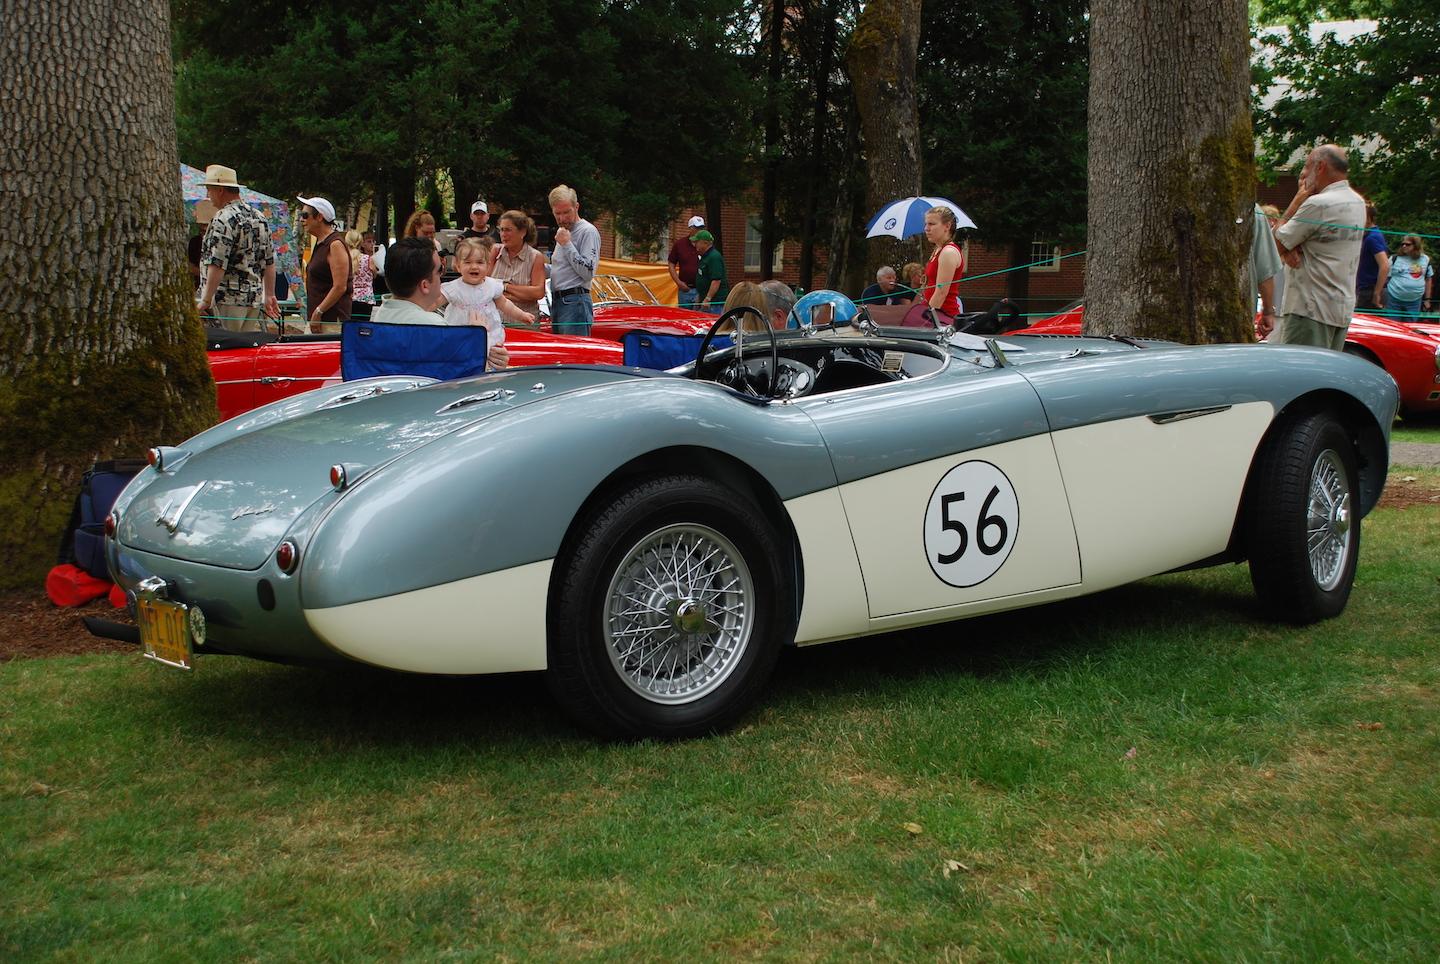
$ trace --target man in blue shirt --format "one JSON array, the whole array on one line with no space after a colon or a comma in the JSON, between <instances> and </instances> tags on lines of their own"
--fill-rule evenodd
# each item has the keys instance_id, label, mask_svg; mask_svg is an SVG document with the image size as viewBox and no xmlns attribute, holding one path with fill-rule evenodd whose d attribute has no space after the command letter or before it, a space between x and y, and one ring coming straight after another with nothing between
<instances>
[{"instance_id":1,"label":"man in blue shirt","mask_svg":"<svg viewBox=\"0 0 1440 964\"><path fill-rule=\"evenodd\" d=\"M548 197L557 228L554 238L555 244L551 259L551 276L550 311L552 331L556 333L589 335L594 317L590 289L599 259L600 237L597 227L578 215L578 196L572 188L562 184L551 191Z\"/></svg>"},{"instance_id":2,"label":"man in blue shirt","mask_svg":"<svg viewBox=\"0 0 1440 964\"><path fill-rule=\"evenodd\" d=\"M1356 279L1356 309L1377 310L1380 306L1376 299L1376 293L1384 291L1390 267L1388 247L1380 230L1376 227L1377 213L1374 205L1367 202L1365 207L1366 215L1366 229L1362 242L1362 249Z\"/></svg>"}]
</instances>

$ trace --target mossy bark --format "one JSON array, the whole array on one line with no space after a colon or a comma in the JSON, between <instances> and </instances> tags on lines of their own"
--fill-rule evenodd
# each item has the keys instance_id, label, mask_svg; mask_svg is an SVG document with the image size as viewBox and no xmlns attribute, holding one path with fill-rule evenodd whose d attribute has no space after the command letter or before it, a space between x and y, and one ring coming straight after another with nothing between
<instances>
[{"instance_id":1,"label":"mossy bark","mask_svg":"<svg viewBox=\"0 0 1440 964\"><path fill-rule=\"evenodd\" d=\"M867 173L867 208L871 215L888 201L920 194L922 181L918 107L917 62L922 0L870 0L860 13L847 48L846 64L859 113ZM867 265L857 265L859 277L846 277L847 290L857 290L871 280L874 270L881 264L897 265L918 258L917 242L878 238L867 242Z\"/></svg>"},{"instance_id":2,"label":"mossy bark","mask_svg":"<svg viewBox=\"0 0 1440 964\"><path fill-rule=\"evenodd\" d=\"M163 0L7 0L0 51L0 248L0 510L10 522L0 533L0 586L34 585L50 566L82 474L96 459L141 455L151 445L182 440L216 421L215 395L185 260L185 234L176 145L168 4Z\"/></svg>"},{"instance_id":3,"label":"mossy bark","mask_svg":"<svg viewBox=\"0 0 1440 964\"><path fill-rule=\"evenodd\" d=\"M1253 341L1253 306L1246 306L1250 228L1248 217L1254 202L1254 159L1249 97L1249 33L1245 0L1195 0L1182 4L1153 3L1148 0L1095 0L1092 7L1089 113L1088 230L1085 328L1087 333L1140 335L1191 343Z\"/></svg>"}]
</instances>

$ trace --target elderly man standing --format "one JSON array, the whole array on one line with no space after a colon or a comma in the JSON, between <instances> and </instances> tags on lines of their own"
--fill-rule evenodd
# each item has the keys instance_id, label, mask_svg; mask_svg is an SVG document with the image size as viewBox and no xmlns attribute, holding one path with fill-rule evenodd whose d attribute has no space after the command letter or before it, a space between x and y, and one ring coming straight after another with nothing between
<instances>
[{"instance_id":1,"label":"elderly man standing","mask_svg":"<svg viewBox=\"0 0 1440 964\"><path fill-rule=\"evenodd\" d=\"M594 317L590 289L599 260L600 240L598 228L578 215L578 196L572 188L562 184L551 191L548 198L557 226L551 262L551 278L550 312L553 333L589 335Z\"/></svg>"},{"instance_id":2,"label":"elderly man standing","mask_svg":"<svg viewBox=\"0 0 1440 964\"><path fill-rule=\"evenodd\" d=\"M204 185L207 197L216 211L202 242L201 257L202 283L198 306L203 321L208 316L215 318L220 326L235 331L255 331L260 329L262 312L272 318L279 318L278 302L274 294L275 259L268 226L259 213L242 201L235 170L218 164L206 167Z\"/></svg>"},{"instance_id":3,"label":"elderly man standing","mask_svg":"<svg viewBox=\"0 0 1440 964\"><path fill-rule=\"evenodd\" d=\"M1292 272L1286 284L1283 316L1269 340L1273 343L1309 345L1342 350L1356 295L1356 277L1365 225L1365 202L1348 184L1348 156L1338 145L1325 144L1310 151L1296 193L1274 234L1278 251Z\"/></svg>"}]
</instances>

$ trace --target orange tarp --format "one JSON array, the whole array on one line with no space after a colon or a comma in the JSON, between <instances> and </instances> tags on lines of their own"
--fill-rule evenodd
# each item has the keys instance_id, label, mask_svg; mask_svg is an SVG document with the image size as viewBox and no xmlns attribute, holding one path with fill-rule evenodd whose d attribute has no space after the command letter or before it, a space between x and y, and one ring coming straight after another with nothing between
<instances>
[{"instance_id":1,"label":"orange tarp","mask_svg":"<svg viewBox=\"0 0 1440 964\"><path fill-rule=\"evenodd\" d=\"M647 286L660 303L674 306L678 304L678 293L676 285L669 276L668 265L664 263L641 262L616 259L601 258L596 270L597 275L614 275L634 278Z\"/></svg>"}]
</instances>

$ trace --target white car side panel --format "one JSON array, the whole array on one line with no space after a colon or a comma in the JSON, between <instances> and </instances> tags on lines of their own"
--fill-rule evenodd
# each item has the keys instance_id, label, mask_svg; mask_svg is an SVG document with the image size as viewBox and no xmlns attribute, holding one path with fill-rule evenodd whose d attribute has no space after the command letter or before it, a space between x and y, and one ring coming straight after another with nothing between
<instances>
[{"instance_id":1,"label":"white car side panel","mask_svg":"<svg viewBox=\"0 0 1440 964\"><path fill-rule=\"evenodd\" d=\"M844 485L841 492L861 561L871 616L877 618L926 611L1079 583L1080 563L1075 535L1054 451L1048 435L1039 435L921 463ZM1000 569L980 584L958 589L941 580L931 568L924 543L925 512L937 485L952 467L969 460L984 460L1002 469L1014 487L1020 514L1014 546Z\"/></svg>"},{"instance_id":2,"label":"white car side panel","mask_svg":"<svg viewBox=\"0 0 1440 964\"><path fill-rule=\"evenodd\" d=\"M851 636L864 631L868 623L865 588L839 489L831 488L794 499L785 503L800 544L805 575L805 586L795 643L801 645Z\"/></svg>"},{"instance_id":3,"label":"white car side panel","mask_svg":"<svg viewBox=\"0 0 1440 964\"><path fill-rule=\"evenodd\" d=\"M1215 413L1158 425L1146 417L1129 418L1066 430L1053 435L1080 542L1086 591L1095 591L1174 569L1220 553L1227 545L1253 455L1275 413L1270 402L1250 402Z\"/></svg>"},{"instance_id":4,"label":"white car side panel","mask_svg":"<svg viewBox=\"0 0 1440 964\"><path fill-rule=\"evenodd\" d=\"M313 631L338 652L364 663L405 671L438 674L478 674L546 669L546 610L552 559L392 596L329 608L307 610L305 615Z\"/></svg>"}]
</instances>

